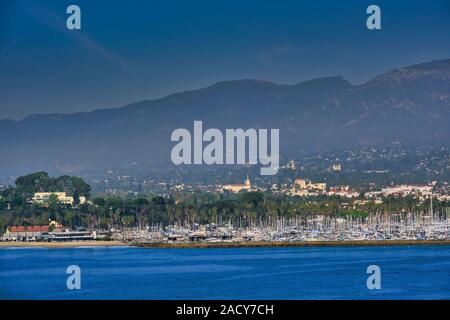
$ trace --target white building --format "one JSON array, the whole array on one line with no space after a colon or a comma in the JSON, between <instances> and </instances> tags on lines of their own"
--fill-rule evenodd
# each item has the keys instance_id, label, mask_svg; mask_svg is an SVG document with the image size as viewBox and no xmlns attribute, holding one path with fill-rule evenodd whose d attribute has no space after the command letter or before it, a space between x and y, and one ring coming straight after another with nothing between
<instances>
[{"instance_id":1,"label":"white building","mask_svg":"<svg viewBox=\"0 0 450 320\"><path fill-rule=\"evenodd\" d=\"M74 198L71 196L67 196L65 192L36 192L32 198L32 202L37 203L45 203L49 202L51 196L56 196L58 202L65 204L73 205L74 203ZM82 196L79 197L80 204L82 204L86 202L86 198Z\"/></svg>"},{"instance_id":2,"label":"white building","mask_svg":"<svg viewBox=\"0 0 450 320\"><path fill-rule=\"evenodd\" d=\"M249 178L247 174L247 177L244 183L245 184L231 184L222 186L222 191L228 191L230 192L237 193L243 190L247 190L248 191L252 189L251 183Z\"/></svg>"},{"instance_id":3,"label":"white building","mask_svg":"<svg viewBox=\"0 0 450 320\"><path fill-rule=\"evenodd\" d=\"M309 180L299 178L294 181L294 188L302 190L306 189L307 190L313 190L322 191L322 192L326 191L326 187L327 187L326 183L314 183Z\"/></svg>"},{"instance_id":4,"label":"white building","mask_svg":"<svg viewBox=\"0 0 450 320\"><path fill-rule=\"evenodd\" d=\"M409 195L415 195L430 196L432 193L433 186L429 185L401 185L397 186L394 186L390 187L382 188L381 192L385 195L398 195L402 196Z\"/></svg>"},{"instance_id":5,"label":"white building","mask_svg":"<svg viewBox=\"0 0 450 320\"><path fill-rule=\"evenodd\" d=\"M354 198L359 197L359 192L350 188L349 186L337 186L339 187L334 187L330 189L331 190L327 192L327 195L332 196L338 196L348 198Z\"/></svg>"},{"instance_id":6,"label":"white building","mask_svg":"<svg viewBox=\"0 0 450 320\"><path fill-rule=\"evenodd\" d=\"M330 168L330 171L336 172L340 172L342 169L341 164L332 164Z\"/></svg>"}]
</instances>

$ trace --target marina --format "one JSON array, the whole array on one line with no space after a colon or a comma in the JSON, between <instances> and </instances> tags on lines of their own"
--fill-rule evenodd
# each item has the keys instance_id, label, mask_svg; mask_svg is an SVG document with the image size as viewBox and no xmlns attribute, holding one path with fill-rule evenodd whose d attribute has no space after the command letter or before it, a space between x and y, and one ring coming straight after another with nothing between
<instances>
[{"instance_id":1,"label":"marina","mask_svg":"<svg viewBox=\"0 0 450 320\"><path fill-rule=\"evenodd\" d=\"M185 226L173 226L162 228L158 226L148 228L144 230L134 229L114 232L114 239L122 241L132 245L141 245L149 243L244 243L248 242L257 243L276 243L318 242L373 241L424 241L428 240L441 241L450 240L450 219L445 215L428 215L409 213L407 214L392 214L386 215L380 214L370 215L365 218L332 218L319 215L305 218L279 219L265 223L261 222L256 226L237 227L230 224L226 225L218 225L214 224Z\"/></svg>"}]
</instances>

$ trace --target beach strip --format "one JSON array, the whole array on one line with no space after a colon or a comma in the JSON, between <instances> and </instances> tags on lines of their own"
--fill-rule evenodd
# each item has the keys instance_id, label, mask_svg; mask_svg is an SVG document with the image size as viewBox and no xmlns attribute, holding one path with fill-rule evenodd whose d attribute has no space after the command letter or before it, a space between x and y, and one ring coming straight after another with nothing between
<instances>
[{"instance_id":1,"label":"beach strip","mask_svg":"<svg viewBox=\"0 0 450 320\"><path fill-rule=\"evenodd\" d=\"M124 246L128 245L124 243L119 241L94 241L60 242L26 242L17 241L13 242L0 242L0 248L18 248L16 247L25 248L43 247L46 248L67 248L88 247L109 247Z\"/></svg>"},{"instance_id":2,"label":"beach strip","mask_svg":"<svg viewBox=\"0 0 450 320\"><path fill-rule=\"evenodd\" d=\"M178 243L157 243L135 244L135 246L143 248L244 248L251 247L249 248L268 247L341 247L364 246L402 246L425 245L450 245L450 240L353 240L345 240L341 241L309 241L287 242L200 242Z\"/></svg>"},{"instance_id":3,"label":"beach strip","mask_svg":"<svg viewBox=\"0 0 450 320\"><path fill-rule=\"evenodd\" d=\"M89 247L113 247L124 246L146 248L224 248L238 248L279 247L342 247L365 246L404 246L427 245L450 245L450 240L353 240L345 240L341 241L310 241L288 242L197 242L175 243L150 243L136 244L117 241L90 241L68 242L0 242L0 248L15 248L19 247L28 248L38 247L51 248L66 248Z\"/></svg>"}]
</instances>

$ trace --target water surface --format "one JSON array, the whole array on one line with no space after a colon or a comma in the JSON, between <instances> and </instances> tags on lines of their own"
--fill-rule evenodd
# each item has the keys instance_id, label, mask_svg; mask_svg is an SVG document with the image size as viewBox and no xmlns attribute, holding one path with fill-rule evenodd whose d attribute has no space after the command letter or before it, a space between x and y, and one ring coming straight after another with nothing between
<instances>
[{"instance_id":1,"label":"water surface","mask_svg":"<svg viewBox=\"0 0 450 320\"><path fill-rule=\"evenodd\" d=\"M34 248L0 248L0 298L5 299L446 299L450 298L450 246L408 246L404 247L312 247L276 248L157 249L114 247L66 248L62 249ZM68 290L66 284L67 277L66 268L70 265L78 265L81 269L81 290ZM368 265L378 265L381 269L381 290L369 290L365 284L368 276L366 272Z\"/></svg>"}]
</instances>

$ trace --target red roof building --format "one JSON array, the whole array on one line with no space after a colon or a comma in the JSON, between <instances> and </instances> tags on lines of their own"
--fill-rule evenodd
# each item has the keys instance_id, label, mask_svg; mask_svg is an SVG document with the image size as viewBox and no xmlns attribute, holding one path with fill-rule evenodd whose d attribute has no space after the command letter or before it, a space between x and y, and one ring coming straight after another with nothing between
<instances>
[{"instance_id":1,"label":"red roof building","mask_svg":"<svg viewBox=\"0 0 450 320\"><path fill-rule=\"evenodd\" d=\"M13 233L14 232L47 232L49 231L49 227L47 226L16 226L18 227L13 226L8 228L8 231Z\"/></svg>"}]
</instances>

